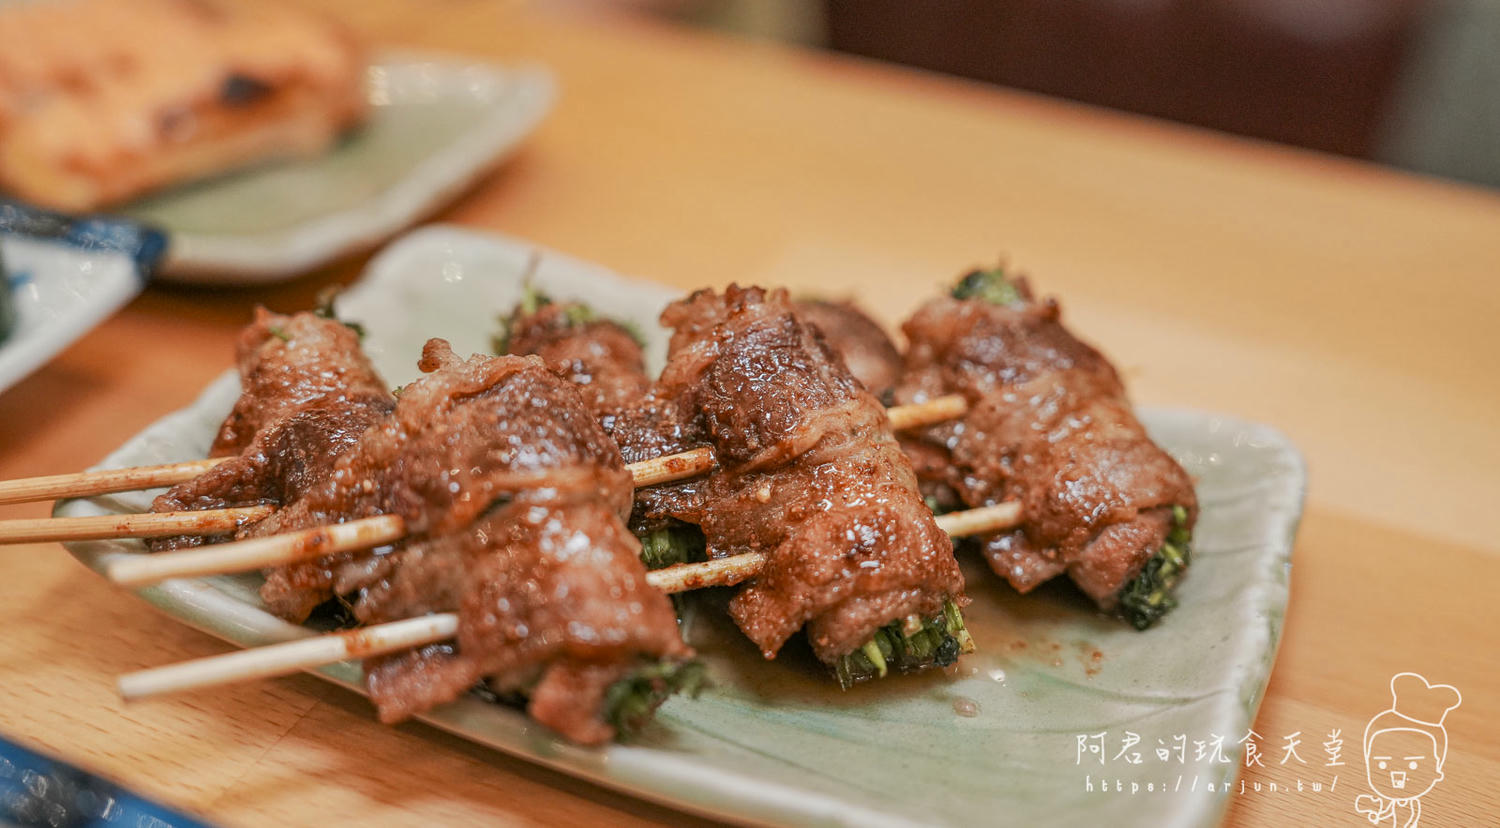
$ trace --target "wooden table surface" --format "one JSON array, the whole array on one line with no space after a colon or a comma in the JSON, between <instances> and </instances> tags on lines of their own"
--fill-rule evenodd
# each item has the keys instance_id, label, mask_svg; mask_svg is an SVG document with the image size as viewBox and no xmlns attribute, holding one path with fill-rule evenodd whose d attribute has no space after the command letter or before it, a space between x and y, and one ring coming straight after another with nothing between
<instances>
[{"instance_id":1,"label":"wooden table surface","mask_svg":"<svg viewBox=\"0 0 1500 828\"><path fill-rule=\"evenodd\" d=\"M1312 476L1280 656L1255 728L1271 756L1245 774L1247 784L1289 781L1298 774L1276 763L1283 736L1299 732L1316 765L1328 731L1341 728L1350 767L1301 773L1327 781L1345 771L1335 793L1235 793L1229 825L1362 824L1351 803L1363 789L1360 735L1368 718L1387 706L1389 677L1407 670L1459 687L1465 703L1450 715L1446 779L1424 799L1424 825L1494 825L1500 813L1500 678L1495 655L1500 544L1488 526L1500 499L1500 322L1500 199L1495 194L892 68L635 22L550 16L514 3L324 0L377 42L550 64L560 79L559 107L519 155L438 218L522 236L613 268L686 288L735 280L854 294L892 323L963 268L1004 256L1062 299L1074 329L1104 346L1125 372L1137 402L1231 412L1279 426L1304 450ZM418 726L380 727L362 699L305 676L125 706L111 688L116 673L226 649L100 581L54 544L0 550L0 731L218 823L316 824L330 819L419 824L685 821L686 817L530 766ZM354 279L362 262L348 261L284 286L236 291L158 286L0 398L0 478L82 469L161 415L186 404L230 363L231 339L255 304L302 309L324 285ZM43 516L47 505L0 509L2 517Z\"/></svg>"}]
</instances>

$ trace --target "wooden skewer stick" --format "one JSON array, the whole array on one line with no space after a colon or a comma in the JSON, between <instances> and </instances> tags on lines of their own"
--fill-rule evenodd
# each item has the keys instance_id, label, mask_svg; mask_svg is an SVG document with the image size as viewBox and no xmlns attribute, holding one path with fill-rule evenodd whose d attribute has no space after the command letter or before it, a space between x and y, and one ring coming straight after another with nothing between
<instances>
[{"instance_id":1,"label":"wooden skewer stick","mask_svg":"<svg viewBox=\"0 0 1500 828\"><path fill-rule=\"evenodd\" d=\"M193 479L230 458L220 457L160 465L123 468L0 481L0 504L6 504L72 497L82 497L170 486Z\"/></svg>"},{"instance_id":2,"label":"wooden skewer stick","mask_svg":"<svg viewBox=\"0 0 1500 828\"><path fill-rule=\"evenodd\" d=\"M122 675L117 680L118 692L127 700L234 682L285 675L349 659L363 658L395 652L452 638L458 631L458 616L446 612L240 651Z\"/></svg>"},{"instance_id":3,"label":"wooden skewer stick","mask_svg":"<svg viewBox=\"0 0 1500 828\"><path fill-rule=\"evenodd\" d=\"M244 523L263 518L275 510L270 505L257 507L220 509L175 513L147 513L104 517L0 520L0 544L115 538L144 538L177 535L212 535L231 530ZM703 447L685 452L646 460L627 466L637 487L681 480L705 473L713 468L715 462L711 448ZM131 581L121 581L134 585L136 577L146 578L147 583L167 577L246 571L289 561L268 557L265 564L246 565L241 568L198 570L196 566L208 565L212 551L223 551L226 545L217 545L211 550L193 550L202 556L203 564L171 563L184 569L161 577L147 574L143 564L138 577L132 569ZM334 527L318 527L306 532L255 540L273 541L285 537L305 535L315 543L326 542L313 536ZM310 556L319 557L343 549L331 548ZM353 526L361 521L353 521L339 526Z\"/></svg>"},{"instance_id":4,"label":"wooden skewer stick","mask_svg":"<svg viewBox=\"0 0 1500 828\"><path fill-rule=\"evenodd\" d=\"M0 544L8 544L76 540L93 540L117 538L147 538L189 534L196 535L210 535L230 532L241 525L263 519L275 510L270 506L252 506L233 509L35 519L16 519L0 521Z\"/></svg>"},{"instance_id":5,"label":"wooden skewer stick","mask_svg":"<svg viewBox=\"0 0 1500 828\"><path fill-rule=\"evenodd\" d=\"M967 537L1015 527L1022 521L1022 508L1019 502L1010 501L936 516L935 521L942 530L952 537Z\"/></svg>"},{"instance_id":6,"label":"wooden skewer stick","mask_svg":"<svg viewBox=\"0 0 1500 828\"><path fill-rule=\"evenodd\" d=\"M696 449L628 464L627 468L631 473L636 488L686 479L710 472L716 463L711 447L701 447Z\"/></svg>"},{"instance_id":7,"label":"wooden skewer stick","mask_svg":"<svg viewBox=\"0 0 1500 828\"><path fill-rule=\"evenodd\" d=\"M395 541L404 536L404 524L399 516L387 515L349 521L344 523L195 549L116 559L106 567L105 575L116 584L133 588L172 578L252 571L345 552L359 551ZM647 575L655 586L670 593L717 585L734 585L756 574L764 562L764 556L756 552L696 563L680 565L653 571ZM1009 502L938 516L935 521L948 535L958 537L987 533L1015 526L1022 517L1019 503Z\"/></svg>"},{"instance_id":8,"label":"wooden skewer stick","mask_svg":"<svg viewBox=\"0 0 1500 828\"><path fill-rule=\"evenodd\" d=\"M212 535L229 531L245 523L264 518L275 510L271 505L174 513L147 513L117 516L0 520L0 544L115 538L145 538L178 535ZM715 463L711 449L705 447L627 465L637 487L695 477L712 469ZM143 562L139 571L128 569L129 584L148 583L167 577L246 571L302 558L279 560L267 549L267 563L232 568L197 569L208 564L213 552L224 550L227 545L218 545L210 549L193 551L202 557L202 563L172 562L171 566L183 569L160 577L148 573ZM315 543L327 542L314 536L334 527L318 527L306 532L255 540L274 541L284 537L306 535ZM331 547L310 557L318 557L344 549ZM352 521L338 526L353 526L361 521ZM359 535L339 534L352 540Z\"/></svg>"},{"instance_id":9,"label":"wooden skewer stick","mask_svg":"<svg viewBox=\"0 0 1500 828\"><path fill-rule=\"evenodd\" d=\"M959 417L967 412L968 404L965 397L956 394L937 397L925 402L891 407L887 409L887 415L893 430L900 431L939 423Z\"/></svg>"},{"instance_id":10,"label":"wooden skewer stick","mask_svg":"<svg viewBox=\"0 0 1500 828\"><path fill-rule=\"evenodd\" d=\"M245 650L122 675L116 682L120 695L128 700L241 681L280 676L345 660L361 659L436 643L452 638L458 631L458 615L441 613ZM647 573L647 580L652 586L669 593L719 585L732 585L752 576L763 566L765 557L759 552L704 563L679 565Z\"/></svg>"},{"instance_id":11,"label":"wooden skewer stick","mask_svg":"<svg viewBox=\"0 0 1500 828\"><path fill-rule=\"evenodd\" d=\"M372 548L398 540L405 535L404 521L398 516L388 515L355 520L346 523L202 548L146 556L140 555L116 559L106 566L105 576L120 586L139 587L171 578L244 572L347 552ZM715 586L734 585L754 576L764 564L765 556L761 553L748 553L730 557L689 564L682 564L648 572L647 581L668 594Z\"/></svg>"},{"instance_id":12,"label":"wooden skewer stick","mask_svg":"<svg viewBox=\"0 0 1500 828\"><path fill-rule=\"evenodd\" d=\"M119 693L128 700L234 682L286 675L339 661L376 656L448 640L458 632L458 615L446 613L431 615L231 653L122 675L118 680ZM674 593L708 587L734 585L756 575L767 560L763 553L749 553L699 563L675 565L646 573L647 582L666 593ZM1007 503L941 516L938 520L951 534L971 534L1013 526L1020 513L1019 504ZM161 557L187 553L167 553Z\"/></svg>"},{"instance_id":13,"label":"wooden skewer stick","mask_svg":"<svg viewBox=\"0 0 1500 828\"><path fill-rule=\"evenodd\" d=\"M457 634L459 618L453 613L442 613L252 649L123 675L118 680L119 693L128 700L234 682L285 675L340 661L386 654L448 640ZM119 561L109 567L107 574L115 581L134 586L164 577L225 572L229 563L238 571L374 546L399 539L404 533L404 524L397 515L377 517L230 545L239 547L230 558L207 563L209 553L224 549L197 550ZM696 563L676 565L647 573L647 582L666 593L673 593L713 586L737 584L759 573L767 558L760 552ZM1022 513L1018 503L1004 503L937 517L941 529L956 536L994 531L1015 525ZM673 465L671 457L649 461L664 477L637 476L638 486L642 477L657 482L680 479L712 468L712 454L705 449L707 465L692 473ZM152 572L152 561L168 561L168 565ZM686 461L683 466L695 469L704 459Z\"/></svg>"},{"instance_id":14,"label":"wooden skewer stick","mask_svg":"<svg viewBox=\"0 0 1500 828\"><path fill-rule=\"evenodd\" d=\"M233 682L284 675L344 660L374 656L445 641L457 634L458 616L450 613L432 615L217 656L126 674L118 680L119 693L127 700ZM692 564L682 564L647 572L647 582L668 594L709 587L735 585L759 573L767 558L763 553L749 553ZM938 517L939 524L952 535L974 534L1013 526L1020 515L1019 504L1005 503ZM393 539L377 533L378 523L390 515L340 525L346 528L363 522L366 526L349 535L371 532L387 541ZM142 563L175 556L198 555L208 549L143 558ZM385 522L383 531L399 533L399 519ZM319 547L319 554L330 554L339 541L330 540L327 547ZM116 566L110 566L109 575L116 580ZM286 536L256 540L274 541ZM307 539L298 541L306 548Z\"/></svg>"},{"instance_id":15,"label":"wooden skewer stick","mask_svg":"<svg viewBox=\"0 0 1500 828\"><path fill-rule=\"evenodd\" d=\"M670 594L715 586L729 586L737 584L758 574L767 559L763 553L752 552L698 563L679 564L647 572L647 581L654 587Z\"/></svg>"},{"instance_id":16,"label":"wooden skewer stick","mask_svg":"<svg viewBox=\"0 0 1500 828\"><path fill-rule=\"evenodd\" d=\"M275 510L272 506L250 507L259 511L250 514L243 508L217 509L178 513L149 513L103 517L0 520L0 544L114 538L144 538L177 535L212 535L231 530L244 523L263 518ZM712 469L715 463L711 448L703 447L680 453L646 460L627 466L637 488L694 477ZM138 571L127 568L130 580L120 582L129 585L152 582L168 577L246 571L302 558L279 560L267 549L267 563L232 569L220 568L201 570L195 567L208 565L212 552L224 550L226 545L217 545L211 550L193 550L203 556L201 564L171 562L184 568L158 578L143 567ZM306 535L316 543L326 542L313 536L334 527L319 527L305 532L256 540L273 541L285 537ZM331 548L310 556L317 557L345 549ZM191 514L197 519L172 521ZM354 526L360 520L336 526Z\"/></svg>"},{"instance_id":17,"label":"wooden skewer stick","mask_svg":"<svg viewBox=\"0 0 1500 828\"><path fill-rule=\"evenodd\" d=\"M407 533L404 521L399 515L382 515L349 522L234 542L154 555L136 555L117 558L106 565L105 574L111 581L126 587L138 587L172 578L247 572L322 557L340 552L372 548L400 540Z\"/></svg>"},{"instance_id":18,"label":"wooden skewer stick","mask_svg":"<svg viewBox=\"0 0 1500 828\"><path fill-rule=\"evenodd\" d=\"M128 514L118 517L55 517L51 519L0 520L0 544L55 540L96 540L113 537L160 537L177 534L217 534L271 513L268 505L247 512L244 508L209 508L181 513ZM714 467L714 451L706 447L626 465L637 487L696 477ZM901 430L952 420L969 407L961 396L953 395L914 405L898 405L887 410L893 426ZM131 474L139 474L136 480L144 480L150 470L172 468L171 474L185 474L190 463L174 463L170 466L144 466L100 472L14 480L9 484L33 483L55 496L65 494L58 480L80 480L85 477L89 486L110 486L119 491ZM178 577L210 571L246 571L281 562L278 558L265 564L245 565L241 568L198 570L211 559L203 549L204 557L199 564L175 564L185 568L165 577ZM198 475L224 460L210 459L198 471ZM161 577L142 573L137 576L157 581ZM315 552L314 559L334 552ZM156 477L151 486L162 484L162 478ZM375 547L395 538L368 544ZM86 493L102 492L98 487ZM326 544L326 537L314 542Z\"/></svg>"},{"instance_id":19,"label":"wooden skewer stick","mask_svg":"<svg viewBox=\"0 0 1500 828\"><path fill-rule=\"evenodd\" d=\"M134 467L0 481L0 505L68 497L83 497L175 485L193 479L230 458L221 457L162 465ZM683 479L707 472L713 467L712 451L706 447L632 464L636 487L646 486ZM917 404L890 407L887 411L893 429L902 430L939 423L962 415L968 408L962 395L948 395Z\"/></svg>"}]
</instances>

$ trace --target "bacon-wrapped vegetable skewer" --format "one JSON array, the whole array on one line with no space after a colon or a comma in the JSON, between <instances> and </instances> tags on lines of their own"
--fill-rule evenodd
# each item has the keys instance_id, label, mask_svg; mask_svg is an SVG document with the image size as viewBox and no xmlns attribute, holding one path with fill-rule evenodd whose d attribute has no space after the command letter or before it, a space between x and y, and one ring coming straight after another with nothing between
<instances>
[{"instance_id":1,"label":"bacon-wrapped vegetable skewer","mask_svg":"<svg viewBox=\"0 0 1500 828\"><path fill-rule=\"evenodd\" d=\"M965 395L970 407L962 417L907 434L906 444L928 496L941 507L977 506L1008 501L1020 502L1025 519L1019 527L984 538L981 547L993 570L1023 593L1064 572L1103 609L1116 611L1140 630L1149 627L1175 606L1173 592L1190 561L1190 537L1197 515L1197 500L1189 475L1150 438L1132 410L1117 372L1098 351L1077 339L1062 325L1056 300L1036 300L1024 279L1013 279L998 269L968 273L949 296L929 301L903 326L910 344L896 400L908 404L955 392Z\"/></svg>"},{"instance_id":2,"label":"bacon-wrapped vegetable skewer","mask_svg":"<svg viewBox=\"0 0 1500 828\"><path fill-rule=\"evenodd\" d=\"M513 352L534 352L561 374L580 384L627 459L706 444L712 447L719 466L705 478L641 493L632 526L654 540L664 528L681 539L683 523L702 529L706 554L717 559L755 551L767 555L767 566L731 600L730 614L769 659L804 624L815 652L843 682L950 663L971 646L958 609L967 600L949 541L920 500L915 477L878 402L853 376L815 328L799 317L784 291L732 287L722 294L703 290L667 308L661 321L675 330L665 372L656 385L646 376L640 347L623 328L574 304L524 304L507 324L506 346ZM654 555L656 561L680 559L683 543L669 536Z\"/></svg>"}]
</instances>

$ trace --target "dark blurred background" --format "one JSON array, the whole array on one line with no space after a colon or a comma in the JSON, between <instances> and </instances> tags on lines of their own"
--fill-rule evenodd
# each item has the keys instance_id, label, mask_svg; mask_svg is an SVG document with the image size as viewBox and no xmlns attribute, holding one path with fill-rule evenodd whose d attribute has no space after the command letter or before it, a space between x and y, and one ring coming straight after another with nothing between
<instances>
[{"instance_id":1,"label":"dark blurred background","mask_svg":"<svg viewBox=\"0 0 1500 828\"><path fill-rule=\"evenodd\" d=\"M1500 188L1500 0L627 0L622 4L640 11L753 36L787 40L1085 102Z\"/></svg>"}]
</instances>

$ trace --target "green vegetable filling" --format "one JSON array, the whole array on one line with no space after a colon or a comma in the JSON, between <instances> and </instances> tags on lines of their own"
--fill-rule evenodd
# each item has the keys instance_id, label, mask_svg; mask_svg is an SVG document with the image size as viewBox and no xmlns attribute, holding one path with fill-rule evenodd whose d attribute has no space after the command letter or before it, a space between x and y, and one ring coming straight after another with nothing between
<instances>
[{"instance_id":1,"label":"green vegetable filling","mask_svg":"<svg viewBox=\"0 0 1500 828\"><path fill-rule=\"evenodd\" d=\"M534 314L542 307L553 302L550 297L536 289L529 283L523 287L521 299L508 315L503 315L497 318L498 329L491 339L492 350L495 354L502 355L509 353L509 345L513 326L520 318Z\"/></svg>"},{"instance_id":2,"label":"green vegetable filling","mask_svg":"<svg viewBox=\"0 0 1500 828\"><path fill-rule=\"evenodd\" d=\"M1017 288L1006 276L1003 267L997 267L989 270L975 270L965 275L953 289L951 295L957 299L978 298L997 305L1022 304L1024 300Z\"/></svg>"},{"instance_id":3,"label":"green vegetable filling","mask_svg":"<svg viewBox=\"0 0 1500 828\"><path fill-rule=\"evenodd\" d=\"M359 340L363 341L366 336L366 330L361 323L342 320L337 314L334 305L335 300L341 291L336 285L321 291L317 299L317 305L314 310L315 316L336 321L348 328L355 333Z\"/></svg>"},{"instance_id":4,"label":"green vegetable filling","mask_svg":"<svg viewBox=\"0 0 1500 828\"><path fill-rule=\"evenodd\" d=\"M949 512L953 510L939 502L938 498L928 495L923 498L924 503L934 515L941 515Z\"/></svg>"},{"instance_id":5,"label":"green vegetable filling","mask_svg":"<svg viewBox=\"0 0 1500 828\"><path fill-rule=\"evenodd\" d=\"M11 287L9 275L2 260L0 260L0 341L5 340L16 324L16 314L11 295Z\"/></svg>"},{"instance_id":6,"label":"green vegetable filling","mask_svg":"<svg viewBox=\"0 0 1500 828\"><path fill-rule=\"evenodd\" d=\"M617 729L617 739L628 738L641 732L650 721L657 709L671 696L680 693L695 697L710 684L705 666L697 660L682 661L661 660L649 662L644 661L606 689L601 713L602 719ZM520 708L525 707L541 673L540 667L537 676L519 687L499 692L482 682L472 689L476 695L490 702Z\"/></svg>"},{"instance_id":7,"label":"green vegetable filling","mask_svg":"<svg viewBox=\"0 0 1500 828\"><path fill-rule=\"evenodd\" d=\"M640 535L642 546L641 558L648 569L654 570L674 565L706 560L706 540L701 530L695 526L683 524L658 528Z\"/></svg>"},{"instance_id":8,"label":"green vegetable filling","mask_svg":"<svg viewBox=\"0 0 1500 828\"><path fill-rule=\"evenodd\" d=\"M884 677L890 672L907 673L953 664L961 653L973 652L974 644L966 629L958 606L949 599L941 614L927 620L911 619L894 621L876 631L872 639L852 652L841 657L832 667L841 687L846 688L858 682Z\"/></svg>"},{"instance_id":9,"label":"green vegetable filling","mask_svg":"<svg viewBox=\"0 0 1500 828\"><path fill-rule=\"evenodd\" d=\"M638 667L628 675L612 684L605 693L604 719L616 728L621 738L637 734L648 724L658 707L674 694L683 693L695 698L709 684L705 666L697 660L680 662L663 660Z\"/></svg>"},{"instance_id":10,"label":"green vegetable filling","mask_svg":"<svg viewBox=\"0 0 1500 828\"><path fill-rule=\"evenodd\" d=\"M498 317L498 330L491 338L491 346L494 353L505 354L509 352L509 344L513 327L521 318L534 314L543 307L555 303L551 297L528 284L523 290L522 298L509 315ZM563 322L568 327L576 327L599 321L611 323L622 329L642 348L647 345L638 327L630 321L601 317L590 306L580 302L567 302L563 309Z\"/></svg>"},{"instance_id":11,"label":"green vegetable filling","mask_svg":"<svg viewBox=\"0 0 1500 828\"><path fill-rule=\"evenodd\" d=\"M1191 561L1191 534L1187 527L1187 510L1180 505L1173 508L1174 524L1163 546L1119 593L1119 613L1139 630L1147 629L1178 605L1173 593ZM988 270L975 270L964 276L954 288L951 295L959 299L977 298L999 305L1021 304L1025 301L1013 283L1006 277L1003 266Z\"/></svg>"},{"instance_id":12,"label":"green vegetable filling","mask_svg":"<svg viewBox=\"0 0 1500 828\"><path fill-rule=\"evenodd\" d=\"M1187 526L1188 512L1183 506L1173 506L1173 527L1161 549L1146 563L1141 572L1119 592L1119 613L1138 630L1146 630L1178 605L1173 592L1189 566L1191 558L1191 533Z\"/></svg>"}]
</instances>

